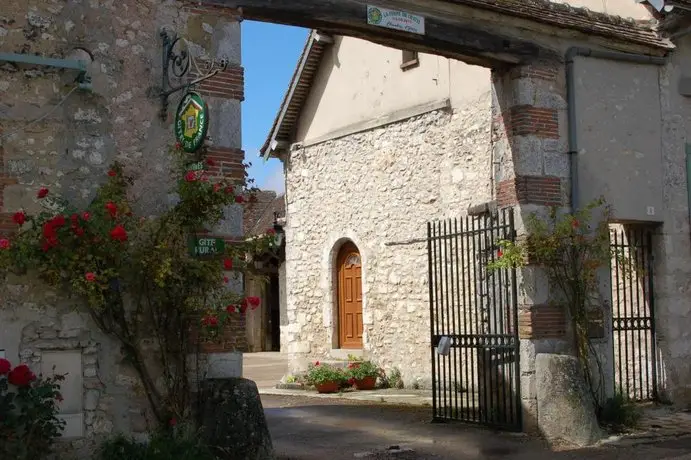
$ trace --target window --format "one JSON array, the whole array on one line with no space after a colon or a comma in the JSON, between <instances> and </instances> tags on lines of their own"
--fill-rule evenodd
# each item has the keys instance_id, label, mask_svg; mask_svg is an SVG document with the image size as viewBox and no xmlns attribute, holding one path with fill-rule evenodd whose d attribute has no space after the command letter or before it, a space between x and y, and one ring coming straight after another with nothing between
<instances>
[{"instance_id":1,"label":"window","mask_svg":"<svg viewBox=\"0 0 691 460\"><path fill-rule=\"evenodd\" d=\"M63 400L59 405L59 418L63 419L66 423L62 436L66 438L77 438L83 436L83 401L84 395L82 378L83 374L81 351L73 350L74 351L42 352L41 374L46 377L56 374L65 375L65 380L61 382L60 390Z\"/></svg>"},{"instance_id":2,"label":"window","mask_svg":"<svg viewBox=\"0 0 691 460\"><path fill-rule=\"evenodd\" d=\"M419 66L419 57L417 51L403 50L402 53L402 58L401 69L405 71Z\"/></svg>"}]
</instances>

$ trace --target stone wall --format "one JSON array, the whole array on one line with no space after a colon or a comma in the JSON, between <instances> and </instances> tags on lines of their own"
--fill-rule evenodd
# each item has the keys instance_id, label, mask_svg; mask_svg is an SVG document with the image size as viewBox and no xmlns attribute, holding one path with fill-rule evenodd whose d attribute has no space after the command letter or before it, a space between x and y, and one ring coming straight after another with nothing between
<instances>
[{"instance_id":1,"label":"stone wall","mask_svg":"<svg viewBox=\"0 0 691 460\"><path fill-rule=\"evenodd\" d=\"M355 242L362 256L364 353L388 370L398 366L407 384L429 385L430 365L427 249L425 241L427 220L464 215L469 205L491 199L491 99L488 91L474 102L456 110L438 110L410 119L294 151L287 165L286 283L286 310L282 317L281 340L282 350L292 355L293 371L304 368L308 360L346 355L338 350L336 283L334 279L335 261L340 246L347 241Z\"/></svg>"},{"instance_id":2,"label":"stone wall","mask_svg":"<svg viewBox=\"0 0 691 460\"><path fill-rule=\"evenodd\" d=\"M191 51L201 62L224 57L230 64L214 83L208 82L200 89L205 96L211 113L209 136L213 142L209 155L217 161L213 175L244 181L240 131L240 105L243 98L243 72L240 59L240 25L235 16L221 9L190 6L178 1L146 2L135 0L79 2L4 0L0 18L0 50L46 57L87 59L93 90L75 89L76 72L0 63L0 232L10 234L16 230L10 215L23 208L28 214L42 210L42 205L35 197L39 187L48 187L53 195L62 195L77 206L88 204L105 178L109 166L115 159L123 163L126 172L136 177L131 196L141 214L153 216L171 205L168 148L175 142L172 128L173 114L182 94L171 95L167 120L159 119L162 50L159 32L163 27L188 39ZM38 374L46 351L81 351L83 382L83 437L74 443L87 449L97 437L115 431L144 432L148 427L147 407L135 372L125 364L117 342L103 335L80 308L78 300L63 298L31 278L13 278L0 287L0 347L12 362L27 362ZM230 239L242 236L242 207L234 204L225 211L226 218L214 233ZM234 288L243 286L238 274L230 274ZM183 82L173 79L173 86Z\"/></svg>"}]
</instances>

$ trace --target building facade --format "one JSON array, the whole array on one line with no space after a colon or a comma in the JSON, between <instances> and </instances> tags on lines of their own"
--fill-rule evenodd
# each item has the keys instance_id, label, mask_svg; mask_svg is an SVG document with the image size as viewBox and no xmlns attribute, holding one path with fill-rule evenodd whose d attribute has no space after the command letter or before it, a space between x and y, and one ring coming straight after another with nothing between
<instances>
[{"instance_id":1,"label":"building facade","mask_svg":"<svg viewBox=\"0 0 691 460\"><path fill-rule=\"evenodd\" d=\"M488 204L515 211L517 234L525 234L525 219L554 205L563 209L603 196L613 209L612 223L651 232L654 262L644 280L651 285L633 288L647 298L636 302L640 313L615 313L616 290L608 273L601 273L600 336L594 339L603 363L608 394L612 394L622 371L656 374L658 397L682 405L691 404L686 363L691 345L684 332L691 319L687 291L691 256L686 145L688 99L676 88L684 79L688 36L671 41L648 26L665 19L644 5L623 1L574 3L552 10L584 18L590 23L608 24L610 43L601 42L595 30L566 37L540 23L544 17L524 21L536 44L548 40L555 57L531 64L488 69L432 55L409 53L357 39L313 31L262 153L283 159L286 178L286 223L285 298L282 302L281 351L290 354L293 373L304 369L310 360L341 360L351 353L367 355L388 370L399 368L407 385L428 386L431 374L430 316L426 227L428 221L466 215L470 206ZM525 421L537 419L535 356L541 353L566 353L570 345L566 315L543 270L529 265L517 272L518 337L520 341L520 391ZM646 324L657 346L636 364L622 357L621 342L636 348L616 330L628 324ZM658 45L638 47L643 36L656 37ZM576 27L565 20L562 30ZM598 13L575 8L587 5ZM654 328L648 313L654 309Z\"/></svg>"},{"instance_id":2,"label":"building facade","mask_svg":"<svg viewBox=\"0 0 691 460\"><path fill-rule=\"evenodd\" d=\"M41 210L41 203L35 198L37 190L44 186L78 206L91 202L113 161L118 160L135 179L132 198L142 215L154 215L170 206L176 198L167 195L172 178L169 172L169 148L174 144L173 117L182 92L170 95L167 113L161 118L161 75L170 71L171 85L182 84L195 75L194 70L178 80L171 69L161 69L163 44L160 33L165 30L184 38L175 50L186 44L200 69L213 60L228 62L227 70L197 86L210 108L209 138L214 142L207 154L216 161L212 174L244 181L243 154L241 147L241 102L244 97L241 58L240 24L233 12L186 2L107 1L103 2L25 2L5 0L0 20L0 231L10 235L17 230L11 215L21 209L30 214ZM138 390L138 376L126 362L115 339L102 334L76 299L63 298L30 277L11 277L0 288L0 351L14 364L27 363L36 374L69 373L62 389L61 415L67 422L64 439L76 441L75 446L89 448L95 439L117 432L142 433L151 428L144 393ZM229 239L243 237L241 205L228 207L224 221L214 234ZM91 87L83 90L75 82L78 72L49 66L48 58L83 62ZM39 61L27 66L27 55Z\"/></svg>"}]
</instances>

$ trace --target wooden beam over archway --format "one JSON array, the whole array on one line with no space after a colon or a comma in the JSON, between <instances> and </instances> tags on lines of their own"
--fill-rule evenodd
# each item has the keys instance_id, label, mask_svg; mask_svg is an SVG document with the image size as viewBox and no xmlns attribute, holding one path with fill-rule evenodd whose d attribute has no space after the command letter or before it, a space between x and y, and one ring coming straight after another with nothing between
<instances>
[{"instance_id":1,"label":"wooden beam over archway","mask_svg":"<svg viewBox=\"0 0 691 460\"><path fill-rule=\"evenodd\" d=\"M513 37L500 31L498 27L492 30L492 24L478 23L475 19L450 16L444 17L439 12L425 9L421 2L399 1L376 1L377 6L396 8L425 17L425 35L389 29L367 24L367 5L374 3L361 0L205 0L203 3L237 9L242 18L247 19L317 29L329 34L356 37L391 47L429 53L488 67L526 63L531 61L558 58L555 51L529 40ZM412 11L405 5L415 7Z\"/></svg>"}]
</instances>

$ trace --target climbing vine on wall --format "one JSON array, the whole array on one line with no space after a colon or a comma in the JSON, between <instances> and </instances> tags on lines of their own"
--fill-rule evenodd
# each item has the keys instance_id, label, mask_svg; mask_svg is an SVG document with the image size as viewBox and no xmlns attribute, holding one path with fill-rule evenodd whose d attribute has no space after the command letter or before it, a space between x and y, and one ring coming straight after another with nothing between
<instances>
[{"instance_id":1,"label":"climbing vine on wall","mask_svg":"<svg viewBox=\"0 0 691 460\"><path fill-rule=\"evenodd\" d=\"M118 339L126 356L138 373L154 414L160 422L189 416L191 408L190 365L188 357L196 352L198 343L192 343L191 337L203 336L201 340L213 340L232 315L242 315L247 308L256 308L260 299L247 298L229 289L228 271L244 271L253 254L262 253L276 244L275 235L269 234L251 240L225 245L223 252L207 257L200 257L190 252L190 236L215 227L222 218L225 206L249 202L254 189L211 178L204 168L190 171L186 154L177 147L170 150L174 161L175 194L180 198L168 211L157 217L137 216L127 193L133 179L128 177L120 164L114 164L92 203L84 209L77 209L45 187L38 192L37 199L46 204L45 211L31 216L21 211L12 216L18 231L13 237L0 239L0 273L36 274L47 284L83 300L91 316L100 329Z\"/></svg>"},{"instance_id":2,"label":"climbing vine on wall","mask_svg":"<svg viewBox=\"0 0 691 460\"><path fill-rule=\"evenodd\" d=\"M601 198L593 201L575 213L563 213L557 208L551 208L547 217L536 214L530 215L526 223L527 239L521 242L501 241L499 257L490 265L490 269L515 268L528 264L540 266L546 271L550 282L560 292L551 294L554 301L568 310L573 336L573 348L597 408L601 406L604 398L603 377L600 359L590 339L589 328L592 311L603 306L598 281L598 270L609 267L613 257L620 257L610 249L608 221L610 217L610 209ZM597 379L593 372L598 372Z\"/></svg>"}]
</instances>

